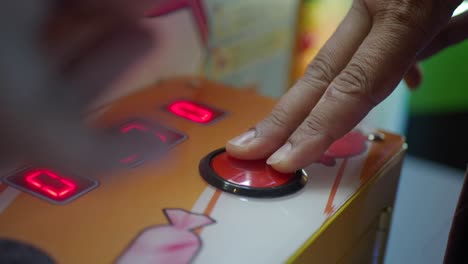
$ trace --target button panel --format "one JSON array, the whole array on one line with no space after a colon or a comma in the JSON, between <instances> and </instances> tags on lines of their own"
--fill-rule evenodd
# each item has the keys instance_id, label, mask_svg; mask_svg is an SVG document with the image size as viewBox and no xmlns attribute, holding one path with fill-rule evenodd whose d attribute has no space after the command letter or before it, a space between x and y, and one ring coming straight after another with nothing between
<instances>
[{"instance_id":1,"label":"button panel","mask_svg":"<svg viewBox=\"0 0 468 264\"><path fill-rule=\"evenodd\" d=\"M112 128L111 132L123 141L124 145L131 149L130 153L121 157L116 161L119 165L132 168L141 165L146 159L157 157L188 138L185 134L178 131L144 119L134 118ZM84 177L64 176L57 172L46 168L36 167L26 167L19 170L10 176L4 177L3 181L9 185L40 198L55 204L66 204L97 187L100 183L96 180ZM188 100L176 100L163 108L176 116L189 120L196 123L206 125L215 123L225 116L226 112L198 103ZM261 180L247 177L244 181L248 180L252 181L252 186L264 185ZM232 178L229 182L241 184L241 178ZM281 177L274 176L270 180L276 179L278 185L281 181ZM270 183L272 188L276 183Z\"/></svg>"}]
</instances>

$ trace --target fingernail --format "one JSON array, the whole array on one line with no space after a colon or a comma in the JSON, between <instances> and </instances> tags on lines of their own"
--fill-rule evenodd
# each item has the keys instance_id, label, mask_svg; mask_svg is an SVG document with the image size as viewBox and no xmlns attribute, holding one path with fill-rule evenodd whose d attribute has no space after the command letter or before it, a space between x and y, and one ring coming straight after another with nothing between
<instances>
[{"instance_id":1,"label":"fingernail","mask_svg":"<svg viewBox=\"0 0 468 264\"><path fill-rule=\"evenodd\" d=\"M237 146L241 146L249 144L255 137L255 130L252 129L228 141L228 143Z\"/></svg>"},{"instance_id":2,"label":"fingernail","mask_svg":"<svg viewBox=\"0 0 468 264\"><path fill-rule=\"evenodd\" d=\"M280 148L272 155L268 158L266 163L269 165L271 165L276 164L280 162L288 155L292 148L292 146L290 143L286 143Z\"/></svg>"}]
</instances>

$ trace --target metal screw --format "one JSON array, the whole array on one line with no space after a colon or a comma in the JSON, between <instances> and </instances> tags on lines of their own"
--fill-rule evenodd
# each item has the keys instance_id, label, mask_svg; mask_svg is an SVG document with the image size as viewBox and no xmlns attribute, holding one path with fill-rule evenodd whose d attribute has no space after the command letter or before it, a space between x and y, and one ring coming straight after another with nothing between
<instances>
[{"instance_id":1,"label":"metal screw","mask_svg":"<svg viewBox=\"0 0 468 264\"><path fill-rule=\"evenodd\" d=\"M378 133L379 132L375 133L372 133L368 135L368 140L371 141L381 141L385 140L385 135L382 133Z\"/></svg>"}]
</instances>

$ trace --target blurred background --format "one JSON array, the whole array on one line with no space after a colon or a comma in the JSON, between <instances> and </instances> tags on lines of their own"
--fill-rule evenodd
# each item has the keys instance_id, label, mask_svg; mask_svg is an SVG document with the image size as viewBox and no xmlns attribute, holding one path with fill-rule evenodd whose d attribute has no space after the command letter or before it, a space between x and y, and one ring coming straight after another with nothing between
<instances>
[{"instance_id":1,"label":"blurred background","mask_svg":"<svg viewBox=\"0 0 468 264\"><path fill-rule=\"evenodd\" d=\"M145 22L156 43L150 54L117 82L111 94L106 95L96 103L102 105L133 91L135 87L144 87L167 77L185 75L199 75L235 86L239 89L253 89L266 96L278 98L302 75L306 66L333 32L350 7L351 0L261 0L239 1L217 0L169 0L151 12ZM365 126L377 127L405 135L409 146L409 154L404 166L395 208L386 261L388 263L441 263L453 213L461 186L468 158L468 40L434 56L421 64L424 76L423 82L419 90L410 93L403 81L391 96L373 110L363 122ZM468 10L468 0L455 11L456 15Z\"/></svg>"}]
</instances>

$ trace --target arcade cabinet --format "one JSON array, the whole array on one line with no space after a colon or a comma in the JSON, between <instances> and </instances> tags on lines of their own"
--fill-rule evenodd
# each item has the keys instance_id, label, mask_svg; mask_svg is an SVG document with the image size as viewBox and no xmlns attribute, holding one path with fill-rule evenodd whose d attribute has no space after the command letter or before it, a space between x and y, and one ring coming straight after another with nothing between
<instances>
[{"instance_id":1,"label":"arcade cabinet","mask_svg":"<svg viewBox=\"0 0 468 264\"><path fill-rule=\"evenodd\" d=\"M164 80L120 99L95 114L92 119L99 126L105 128L133 146L133 150L115 161L116 169L98 178L89 178L77 171L72 176L38 164L29 164L3 174L0 186L0 237L24 246L25 251L39 252L55 263L117 263L122 264L149 263L378 263L384 254L386 229L388 228L403 157L406 149L404 139L398 135L368 127L358 127L331 146L319 161L291 174L278 173L261 161L243 161L232 158L222 148L226 141L253 125L270 112L276 100L259 95L250 89L236 89L205 79L187 77Z\"/></svg>"}]
</instances>

